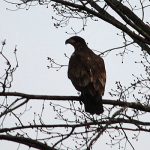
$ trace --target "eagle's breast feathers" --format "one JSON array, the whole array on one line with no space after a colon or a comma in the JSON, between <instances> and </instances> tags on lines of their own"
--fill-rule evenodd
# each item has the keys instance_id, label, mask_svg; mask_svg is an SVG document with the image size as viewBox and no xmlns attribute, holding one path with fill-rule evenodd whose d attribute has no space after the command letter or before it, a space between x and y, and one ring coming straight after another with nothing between
<instances>
[{"instance_id":1,"label":"eagle's breast feathers","mask_svg":"<svg viewBox=\"0 0 150 150\"><path fill-rule=\"evenodd\" d=\"M75 87L78 91L82 91L85 87L89 85L94 87L91 87L102 96L104 95L105 84L106 80L106 75L105 70L104 63L103 59L99 56L93 53L85 53L87 54L81 53L77 54L74 52L70 59L69 64L68 73L68 77L72 82Z\"/></svg>"}]
</instances>

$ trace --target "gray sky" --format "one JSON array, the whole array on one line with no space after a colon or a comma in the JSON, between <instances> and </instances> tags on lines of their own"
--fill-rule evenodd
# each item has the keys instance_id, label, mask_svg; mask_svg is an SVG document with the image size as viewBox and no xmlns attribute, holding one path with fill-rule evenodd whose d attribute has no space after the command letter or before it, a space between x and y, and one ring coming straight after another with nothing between
<instances>
[{"instance_id":1,"label":"gray sky","mask_svg":"<svg viewBox=\"0 0 150 150\"><path fill-rule=\"evenodd\" d=\"M56 62L64 64L68 64L68 59L63 56L65 52L69 57L73 51L73 47L64 44L66 39L71 36L65 33L66 31L72 33L71 27L73 24L75 29L78 29L78 25L80 21L78 23L72 21L67 27L63 28L56 29L53 25L53 21L51 18L53 14L51 7L47 8L44 6L39 6L33 7L28 10L23 9L16 11L10 11L5 9L7 8L14 9L15 7L8 5L2 1L0 7L0 41L3 41L5 38L7 44L5 49L7 54L10 59L12 59L12 55L15 45L17 45L17 53L19 64L19 69L15 72L13 86L11 91L21 92L34 94L63 95L77 95L77 91L76 91L67 77L67 67L60 69L62 70L56 71L53 69L48 70L46 66L48 65L47 56L53 58ZM78 34L83 37L88 42L91 49L103 51L117 46L121 46L123 41L118 35L116 34L120 32L113 27L106 23L100 20L101 21L95 22L88 21L87 26L85 31ZM112 98L107 94L114 86L116 81L121 80L122 83L127 84L131 81L132 77L132 73L138 74L140 67L136 66L131 62L139 58L134 55L137 55L131 53L124 58L124 64L121 63L121 57L116 57L116 54L111 54L104 58L106 64L107 76L107 83L106 87L105 98ZM136 150L140 150L144 147L150 146L149 140L145 134L141 134L138 142L132 141L134 146ZM99 146L100 148L110 150L111 148L104 143L109 142L109 141L107 136L103 136L96 144L94 150L97 150ZM7 142L0 142L1 149L6 150L11 146L11 150L16 150L16 145L12 143L8 145ZM21 146L20 150L24 150L28 149L27 147ZM118 149L118 147L113 147L112 149ZM132 149L129 146L128 150ZM138 51L137 54L138 57Z\"/></svg>"}]
</instances>

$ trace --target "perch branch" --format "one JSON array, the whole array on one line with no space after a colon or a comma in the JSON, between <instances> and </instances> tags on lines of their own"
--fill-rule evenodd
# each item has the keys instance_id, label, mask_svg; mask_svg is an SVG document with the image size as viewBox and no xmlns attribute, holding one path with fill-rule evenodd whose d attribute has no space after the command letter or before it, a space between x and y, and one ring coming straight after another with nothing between
<instances>
[{"instance_id":1,"label":"perch branch","mask_svg":"<svg viewBox=\"0 0 150 150\"><path fill-rule=\"evenodd\" d=\"M7 96L11 97L12 96L25 98L31 100L31 99L34 100L54 100L69 101L67 100L75 101L79 101L80 99L80 97L78 96L64 96L48 95L38 95L28 94L16 92L4 92L6 93L0 92L0 96L4 96L9 97ZM150 106L148 105L144 105L140 103L130 102L126 102L114 100L103 99L103 104L111 105L115 106L126 107L134 109L141 111L150 112Z\"/></svg>"}]
</instances>

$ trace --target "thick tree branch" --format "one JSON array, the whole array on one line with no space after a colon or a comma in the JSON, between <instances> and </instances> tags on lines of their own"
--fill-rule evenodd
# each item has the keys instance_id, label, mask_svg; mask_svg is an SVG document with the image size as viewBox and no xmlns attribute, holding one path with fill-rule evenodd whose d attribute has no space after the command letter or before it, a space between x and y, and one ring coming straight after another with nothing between
<instances>
[{"instance_id":1,"label":"thick tree branch","mask_svg":"<svg viewBox=\"0 0 150 150\"><path fill-rule=\"evenodd\" d=\"M62 96L50 95L52 96L48 95L35 95L22 93L16 92L4 92L6 93L0 92L0 96L7 96L5 97L12 96L19 97L28 99L43 100L57 100L66 101L71 100L76 101L80 101L80 97L78 96ZM141 111L150 112L150 106L144 105L143 105L140 103L130 102L126 102L111 100L103 99L103 104L111 105L115 106L126 107L135 109Z\"/></svg>"},{"instance_id":2,"label":"thick tree branch","mask_svg":"<svg viewBox=\"0 0 150 150\"><path fill-rule=\"evenodd\" d=\"M105 0L110 7L117 13L118 13L118 14L125 22L136 30L142 35L148 39L150 40L150 32L148 35L148 30L150 30L150 28L137 16L128 8L125 6L121 4L123 3L118 2L116 5L112 4L113 3L109 0ZM141 26L137 23L140 22L142 22L142 25ZM144 30L147 29L146 31Z\"/></svg>"},{"instance_id":3,"label":"thick tree branch","mask_svg":"<svg viewBox=\"0 0 150 150\"><path fill-rule=\"evenodd\" d=\"M89 1L89 2L92 7L96 9L99 13L98 13L97 17L111 24L124 32L130 36L133 40L135 42L141 47L142 47L142 49L148 52L149 55L150 53L150 47L147 45L150 45L150 41L144 37L144 38L141 36L137 34L133 31L131 30L125 25L109 14L103 9L95 2L92 0ZM130 12L128 15L130 15L135 16L133 17L131 18L133 19L135 17L135 21L134 23L137 24L138 24L139 21L140 23L140 27L144 27L149 30L150 30L150 27L143 23L142 24L140 18L136 17L136 16L129 8ZM118 3L120 4L118 1L117 6L110 5L112 4L108 2L108 3L120 16L121 17L123 16L121 15L122 14L122 10L119 10L121 13L120 15L120 13L118 13L117 9L120 5L118 7ZM142 30L143 28L142 29L138 28L138 31L144 32L144 36L146 33L146 37L150 38L150 35L145 32ZM124 9L123 10L125 11L127 9L123 4L121 5ZM127 18L125 16L123 17L125 20L125 17L127 22ZM127 23L130 21L128 19L128 22ZM137 29L136 27L135 30ZM133 22L132 24L133 26ZM135 28L135 25L134 26Z\"/></svg>"},{"instance_id":4,"label":"thick tree branch","mask_svg":"<svg viewBox=\"0 0 150 150\"><path fill-rule=\"evenodd\" d=\"M50 147L46 144L44 144L40 142L39 142L36 140L35 140L28 138L18 136L4 135L0 135L0 140L5 140L15 142L26 145L27 146L39 149L40 150L57 150L55 149Z\"/></svg>"},{"instance_id":5,"label":"thick tree branch","mask_svg":"<svg viewBox=\"0 0 150 150\"><path fill-rule=\"evenodd\" d=\"M117 10L121 10L119 11L121 12L126 16L133 21L136 26L137 24L139 28L140 27L145 33L148 39L150 39L150 27L143 22L137 15L132 12L134 11L131 11L128 7L124 5L120 2L116 0L105 0L106 3L117 12Z\"/></svg>"}]
</instances>

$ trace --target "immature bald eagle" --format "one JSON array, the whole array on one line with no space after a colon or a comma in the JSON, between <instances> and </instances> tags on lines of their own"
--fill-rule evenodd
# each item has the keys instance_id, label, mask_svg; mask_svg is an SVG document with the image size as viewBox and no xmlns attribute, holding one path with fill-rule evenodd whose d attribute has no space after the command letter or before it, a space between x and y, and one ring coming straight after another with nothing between
<instances>
[{"instance_id":1,"label":"immature bald eagle","mask_svg":"<svg viewBox=\"0 0 150 150\"><path fill-rule=\"evenodd\" d=\"M85 107L85 111L90 113L91 114L100 114L104 111L102 103L102 97L104 93L105 87L106 78L106 74L104 62L102 58L94 53L91 49L89 49L84 39L78 36L74 36L66 40L65 44L71 44L74 48L75 50L70 59L68 69L68 77L72 82L72 83L76 89L77 90L81 92L81 101L84 103Z\"/></svg>"}]
</instances>

